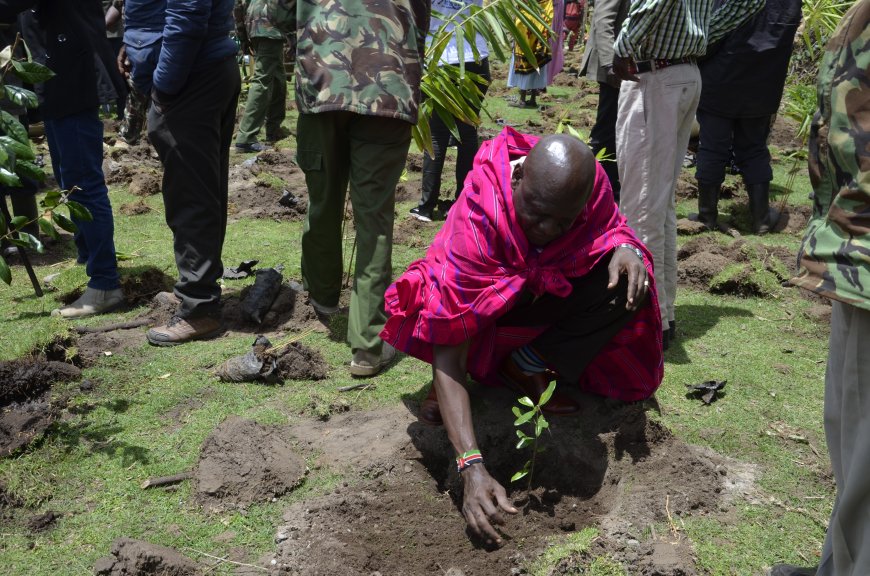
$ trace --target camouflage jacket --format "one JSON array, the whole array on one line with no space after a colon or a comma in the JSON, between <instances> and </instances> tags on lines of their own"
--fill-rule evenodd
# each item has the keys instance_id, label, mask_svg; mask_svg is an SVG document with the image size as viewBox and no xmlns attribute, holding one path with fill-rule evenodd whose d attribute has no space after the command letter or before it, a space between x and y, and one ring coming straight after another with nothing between
<instances>
[{"instance_id":1,"label":"camouflage jacket","mask_svg":"<svg viewBox=\"0 0 870 576\"><path fill-rule=\"evenodd\" d=\"M233 12L236 25L236 31L240 41L245 42L249 39L256 38L264 38L280 40L295 30L296 12L296 0L235 0Z\"/></svg>"},{"instance_id":2,"label":"camouflage jacket","mask_svg":"<svg viewBox=\"0 0 870 576\"><path fill-rule=\"evenodd\" d=\"M844 17L827 47L821 64L818 83L819 111L816 115L811 131L809 169L811 181L815 192L814 214L810 222L799 253L800 272L793 282L801 287L833 299L865 309L870 309L870 109L867 105L870 61L870 0L860 0Z\"/></svg>"},{"instance_id":3,"label":"camouflage jacket","mask_svg":"<svg viewBox=\"0 0 870 576\"><path fill-rule=\"evenodd\" d=\"M299 0L297 9L298 27L296 70L296 99L301 113L318 113L330 111L348 111L360 114L389 117L416 123L420 96L420 85L423 69L424 43L429 21L430 0Z\"/></svg>"}]
</instances>

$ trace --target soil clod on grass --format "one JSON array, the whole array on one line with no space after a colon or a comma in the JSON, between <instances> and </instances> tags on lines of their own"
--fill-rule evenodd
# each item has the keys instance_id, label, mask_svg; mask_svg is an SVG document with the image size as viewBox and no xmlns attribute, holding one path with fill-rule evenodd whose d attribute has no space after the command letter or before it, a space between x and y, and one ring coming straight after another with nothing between
<instances>
[{"instance_id":1,"label":"soil clod on grass","mask_svg":"<svg viewBox=\"0 0 870 576\"><path fill-rule=\"evenodd\" d=\"M44 513L33 516L26 521L27 528L32 532L41 532L46 531L52 527L61 516L62 515L50 510Z\"/></svg>"},{"instance_id":2,"label":"soil clod on grass","mask_svg":"<svg viewBox=\"0 0 870 576\"><path fill-rule=\"evenodd\" d=\"M110 556L102 558L95 563L94 570L95 576L195 576L201 573L197 563L171 548L153 544L143 541L126 538L120 538L113 542Z\"/></svg>"},{"instance_id":3,"label":"soil clod on grass","mask_svg":"<svg viewBox=\"0 0 870 576\"><path fill-rule=\"evenodd\" d=\"M245 508L250 504L269 501L292 490L302 482L306 473L306 464L290 444L286 428L263 426L255 422L231 416L217 427L204 441L198 465L195 472L196 498L207 511L214 512L230 509Z\"/></svg>"},{"instance_id":4,"label":"soil clod on grass","mask_svg":"<svg viewBox=\"0 0 870 576\"><path fill-rule=\"evenodd\" d=\"M780 292L782 282L790 276L789 270L783 262L781 251L741 239L731 241L723 235L714 236L706 235L691 239L677 253L679 263L678 278L681 284L705 290L715 294L725 294L743 296L771 297Z\"/></svg>"}]
</instances>

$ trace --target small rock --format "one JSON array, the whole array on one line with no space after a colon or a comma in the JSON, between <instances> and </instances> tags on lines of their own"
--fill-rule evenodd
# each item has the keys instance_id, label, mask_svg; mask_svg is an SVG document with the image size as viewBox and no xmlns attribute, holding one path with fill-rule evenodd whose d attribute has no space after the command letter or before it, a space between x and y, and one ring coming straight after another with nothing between
<instances>
[{"instance_id":1,"label":"small rock","mask_svg":"<svg viewBox=\"0 0 870 576\"><path fill-rule=\"evenodd\" d=\"M638 540L634 539L628 539L626 542L627 545L632 547L636 547L640 546L640 542Z\"/></svg>"},{"instance_id":2,"label":"small rock","mask_svg":"<svg viewBox=\"0 0 870 576\"><path fill-rule=\"evenodd\" d=\"M404 466L404 472L406 473L410 473L412 470L412 466L408 463L407 462Z\"/></svg>"},{"instance_id":3,"label":"small rock","mask_svg":"<svg viewBox=\"0 0 870 576\"><path fill-rule=\"evenodd\" d=\"M88 379L84 379L80 384L80 391L87 392L87 391L91 391L94 389L94 385L92 381Z\"/></svg>"}]
</instances>

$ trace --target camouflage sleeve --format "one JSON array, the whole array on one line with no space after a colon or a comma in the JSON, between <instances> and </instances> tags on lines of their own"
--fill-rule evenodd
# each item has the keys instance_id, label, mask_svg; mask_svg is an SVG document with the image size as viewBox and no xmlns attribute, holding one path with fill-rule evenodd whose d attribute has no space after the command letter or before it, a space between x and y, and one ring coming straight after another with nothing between
<instances>
[{"instance_id":1,"label":"camouflage sleeve","mask_svg":"<svg viewBox=\"0 0 870 576\"><path fill-rule=\"evenodd\" d=\"M827 47L820 68L818 87L819 111L816 116L811 130L809 172L815 195L814 214L802 244L800 254L801 273L794 283L823 295L870 310L870 225L867 218L870 213L870 94L868 72L870 64L870 2L865 0L857 4L847 13Z\"/></svg>"},{"instance_id":2,"label":"camouflage sleeve","mask_svg":"<svg viewBox=\"0 0 870 576\"><path fill-rule=\"evenodd\" d=\"M250 43L246 26L246 15L248 3L248 0L235 0L233 8L233 14L236 36L241 46L242 52L246 53L250 51Z\"/></svg>"}]
</instances>

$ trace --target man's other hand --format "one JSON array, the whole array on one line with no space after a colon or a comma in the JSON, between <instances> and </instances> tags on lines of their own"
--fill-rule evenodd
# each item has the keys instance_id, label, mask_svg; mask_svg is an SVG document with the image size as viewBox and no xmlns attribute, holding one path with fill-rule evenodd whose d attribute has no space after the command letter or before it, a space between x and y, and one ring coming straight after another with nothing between
<instances>
[{"instance_id":1,"label":"man's other hand","mask_svg":"<svg viewBox=\"0 0 870 576\"><path fill-rule=\"evenodd\" d=\"M118 54L116 61L117 68L120 74L125 78L129 78L131 70L131 65L129 60L126 54L126 46L122 44L121 48Z\"/></svg>"},{"instance_id":2,"label":"man's other hand","mask_svg":"<svg viewBox=\"0 0 870 576\"><path fill-rule=\"evenodd\" d=\"M513 507L507 497L505 489L491 477L482 464L474 464L461 473L464 486L464 492L462 510L464 516L471 531L486 540L487 544L501 544L502 540L493 525L504 525L504 518L502 512L513 514L517 513L517 509Z\"/></svg>"},{"instance_id":3,"label":"man's other hand","mask_svg":"<svg viewBox=\"0 0 870 576\"><path fill-rule=\"evenodd\" d=\"M613 62L613 71L619 79L626 81L638 82L640 80L633 71L634 67L631 58L623 57L618 55L614 55Z\"/></svg>"},{"instance_id":4,"label":"man's other hand","mask_svg":"<svg viewBox=\"0 0 870 576\"><path fill-rule=\"evenodd\" d=\"M608 267L609 276L608 289L612 290L617 286L620 274L625 274L628 281L626 310L637 310L645 300L649 287L649 282L647 272L642 260L634 250L624 247L619 247L614 252Z\"/></svg>"}]
</instances>

